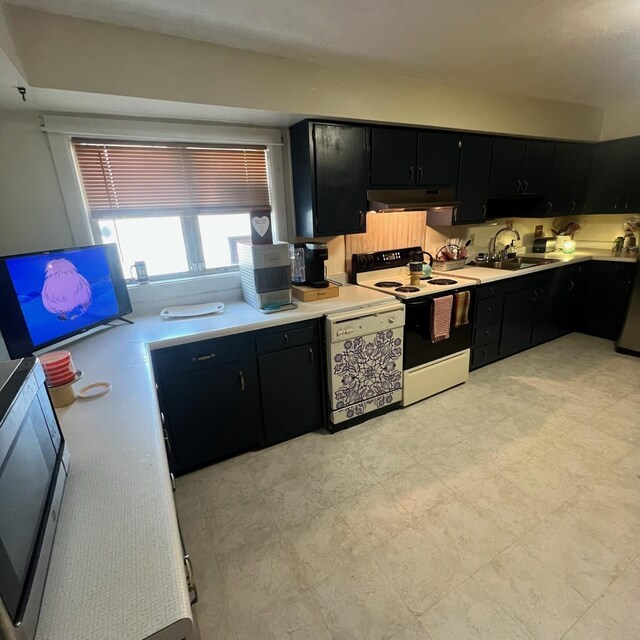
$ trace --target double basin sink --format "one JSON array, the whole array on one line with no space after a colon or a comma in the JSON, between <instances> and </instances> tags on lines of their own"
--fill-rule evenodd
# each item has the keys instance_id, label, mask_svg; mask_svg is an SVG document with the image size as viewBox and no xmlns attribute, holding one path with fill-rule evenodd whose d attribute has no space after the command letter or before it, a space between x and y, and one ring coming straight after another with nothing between
<instances>
[{"instance_id":1,"label":"double basin sink","mask_svg":"<svg viewBox=\"0 0 640 640\"><path fill-rule=\"evenodd\" d=\"M488 268L516 271L537 266L559 262L558 259L524 257L517 257L505 260L497 260L480 263L476 263L476 266Z\"/></svg>"}]
</instances>

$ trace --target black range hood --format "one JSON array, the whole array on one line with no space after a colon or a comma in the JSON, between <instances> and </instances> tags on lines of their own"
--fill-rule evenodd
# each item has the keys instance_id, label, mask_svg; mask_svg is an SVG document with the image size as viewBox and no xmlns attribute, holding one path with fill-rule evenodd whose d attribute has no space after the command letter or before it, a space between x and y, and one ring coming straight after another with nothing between
<instances>
[{"instance_id":1,"label":"black range hood","mask_svg":"<svg viewBox=\"0 0 640 640\"><path fill-rule=\"evenodd\" d=\"M369 211L390 212L415 211L427 211L431 209L451 209L461 204L455 197L455 190L450 187L447 188L402 189L376 189L367 191L368 207Z\"/></svg>"}]
</instances>

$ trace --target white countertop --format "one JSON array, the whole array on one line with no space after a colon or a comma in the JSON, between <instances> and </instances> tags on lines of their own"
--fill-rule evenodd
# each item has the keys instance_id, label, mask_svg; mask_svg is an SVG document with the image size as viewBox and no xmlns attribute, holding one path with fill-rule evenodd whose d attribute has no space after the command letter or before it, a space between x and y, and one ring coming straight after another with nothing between
<instances>
[{"instance_id":1,"label":"white countertop","mask_svg":"<svg viewBox=\"0 0 640 640\"><path fill-rule=\"evenodd\" d=\"M528 253L518 254L518 257L532 257L558 260L558 262L512 271L479 266L466 266L461 269L447 272L452 278L456 276L476 279L480 283L487 283L539 272L581 262L593 260L600 261L610 261L632 263L636 262L635 258L612 256L609 251L590 249L576 252L572 254L565 254L560 252L540 253Z\"/></svg>"},{"instance_id":2,"label":"white countertop","mask_svg":"<svg viewBox=\"0 0 640 640\"><path fill-rule=\"evenodd\" d=\"M174 632L162 637L168 640L185 638L191 626L191 611L187 592L181 547L147 344L155 348L320 317L331 312L339 312L392 300L388 295L349 285L341 287L339 297L311 303L299 303L299 309L265 315L241 301L228 303L223 313L200 318L164 321L157 315L134 317L135 324L112 326L69 345L76 367L85 373L77 388L103 379L112 383L114 389L105 397L76 403L57 412L71 455L71 466L59 520L36 640L141 640L172 624Z\"/></svg>"}]
</instances>

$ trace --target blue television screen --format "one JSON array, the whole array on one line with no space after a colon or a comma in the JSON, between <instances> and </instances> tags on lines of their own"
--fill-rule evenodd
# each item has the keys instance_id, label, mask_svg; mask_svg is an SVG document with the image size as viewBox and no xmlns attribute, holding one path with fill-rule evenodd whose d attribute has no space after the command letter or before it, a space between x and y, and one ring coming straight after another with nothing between
<instances>
[{"instance_id":1,"label":"blue television screen","mask_svg":"<svg viewBox=\"0 0 640 640\"><path fill-rule=\"evenodd\" d=\"M130 304L115 245L96 245L96 246L6 257L0 261L0 325L11 357L19 357L130 312Z\"/></svg>"}]
</instances>

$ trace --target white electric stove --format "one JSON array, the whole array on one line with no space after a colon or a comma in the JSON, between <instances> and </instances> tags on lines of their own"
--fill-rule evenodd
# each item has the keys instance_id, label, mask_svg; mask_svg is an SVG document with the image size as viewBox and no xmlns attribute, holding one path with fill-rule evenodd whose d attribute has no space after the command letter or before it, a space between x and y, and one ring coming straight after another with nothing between
<instances>
[{"instance_id":1,"label":"white electric stove","mask_svg":"<svg viewBox=\"0 0 640 640\"><path fill-rule=\"evenodd\" d=\"M402 405L408 405L465 382L468 378L475 298L476 279L460 276L455 272L433 272L429 278L422 278L418 286L411 285L407 266L409 262L422 259L423 253L420 246L365 254L355 254L352 259L352 281L357 285L387 293L404 304L405 312ZM437 298L445 296L457 296L465 291L469 291L468 302L468 321L461 325L457 324L452 312L449 337L443 340L433 340L432 335L432 321Z\"/></svg>"}]
</instances>

